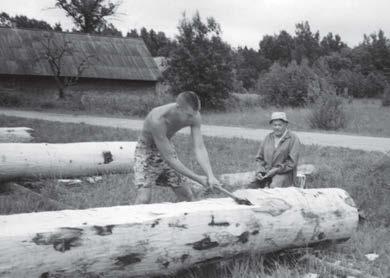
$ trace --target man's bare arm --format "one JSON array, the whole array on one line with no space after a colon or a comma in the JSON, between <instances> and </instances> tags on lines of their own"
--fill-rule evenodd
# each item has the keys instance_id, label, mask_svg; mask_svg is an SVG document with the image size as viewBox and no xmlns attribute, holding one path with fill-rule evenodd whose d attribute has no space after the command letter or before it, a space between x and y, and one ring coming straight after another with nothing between
<instances>
[{"instance_id":1,"label":"man's bare arm","mask_svg":"<svg viewBox=\"0 0 390 278\"><path fill-rule=\"evenodd\" d=\"M167 164L181 174L187 177L200 183L205 186L207 185L207 179L204 177L196 174L185 166L181 162L175 155L175 151L166 135L166 126L158 123L155 123L151 129L155 144L162 155Z\"/></svg>"},{"instance_id":2,"label":"man's bare arm","mask_svg":"<svg viewBox=\"0 0 390 278\"><path fill-rule=\"evenodd\" d=\"M205 147L203 139L200 128L201 124L200 116L198 116L194 123L191 127L191 135L194 147L194 150L196 158L199 164L203 170L206 174L209 180L210 186L216 185L220 185L220 183L215 177L213 173L211 165L209 159L208 153Z\"/></svg>"}]
</instances>

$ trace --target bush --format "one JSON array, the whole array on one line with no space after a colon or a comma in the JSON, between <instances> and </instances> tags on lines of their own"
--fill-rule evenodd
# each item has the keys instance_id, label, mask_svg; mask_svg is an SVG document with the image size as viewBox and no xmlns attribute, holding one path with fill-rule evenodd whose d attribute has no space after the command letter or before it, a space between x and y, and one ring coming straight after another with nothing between
<instances>
[{"instance_id":1,"label":"bush","mask_svg":"<svg viewBox=\"0 0 390 278\"><path fill-rule=\"evenodd\" d=\"M382 73L376 72L370 72L365 79L365 92L364 96L367 97L375 97L382 96L384 93L386 87L388 86L386 78Z\"/></svg>"},{"instance_id":2,"label":"bush","mask_svg":"<svg viewBox=\"0 0 390 278\"><path fill-rule=\"evenodd\" d=\"M333 54L331 55L322 57L317 60L314 65L314 70L319 74L327 77L328 81L335 87L338 94L342 94L346 93L350 96L359 98L368 97L377 97L383 94L384 88L388 85L385 76L381 73L377 71L372 71L363 74L362 70L358 67L353 68L350 59L337 54Z\"/></svg>"},{"instance_id":3,"label":"bush","mask_svg":"<svg viewBox=\"0 0 390 278\"><path fill-rule=\"evenodd\" d=\"M359 72L357 72L347 69L341 69L338 73L333 75L333 82L336 88L338 93L342 93L346 91L347 89L348 94L355 97L364 97L365 93L365 87L366 85L365 80L365 76Z\"/></svg>"},{"instance_id":4,"label":"bush","mask_svg":"<svg viewBox=\"0 0 390 278\"><path fill-rule=\"evenodd\" d=\"M311 110L308 116L308 121L311 128L323 129L328 130L335 130L346 127L347 120L344 105L345 101L343 97L337 95L333 92L327 91L329 92L324 92L318 96L311 108Z\"/></svg>"},{"instance_id":5,"label":"bush","mask_svg":"<svg viewBox=\"0 0 390 278\"><path fill-rule=\"evenodd\" d=\"M385 88L382 99L382 106L390 106L390 86L389 86Z\"/></svg>"},{"instance_id":6,"label":"bush","mask_svg":"<svg viewBox=\"0 0 390 278\"><path fill-rule=\"evenodd\" d=\"M159 93L155 94L149 94L140 96L134 95L129 95L121 94L123 95L107 94L103 95L89 94L84 95L81 99L82 106L87 110L96 112L115 113L121 113L125 115L136 116L140 117L144 116L153 108L174 101L174 97L169 94L165 93Z\"/></svg>"},{"instance_id":7,"label":"bush","mask_svg":"<svg viewBox=\"0 0 390 278\"><path fill-rule=\"evenodd\" d=\"M11 93L0 93L0 106L5 107L18 107L22 106L22 101L20 97Z\"/></svg>"},{"instance_id":8,"label":"bush","mask_svg":"<svg viewBox=\"0 0 390 278\"><path fill-rule=\"evenodd\" d=\"M277 106L303 106L312 101L312 97L310 91L314 83L318 86L321 91L328 81L316 74L314 70L308 65L307 61L303 61L300 65L293 61L286 68L277 63L273 64L270 71L260 76L257 86L257 91L263 96L266 103Z\"/></svg>"}]
</instances>

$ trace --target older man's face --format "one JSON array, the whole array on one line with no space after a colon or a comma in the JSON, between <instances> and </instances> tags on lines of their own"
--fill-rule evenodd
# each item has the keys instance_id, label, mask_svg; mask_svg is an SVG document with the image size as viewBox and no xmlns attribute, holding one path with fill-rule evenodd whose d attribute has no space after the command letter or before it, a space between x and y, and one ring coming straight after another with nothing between
<instances>
[{"instance_id":1,"label":"older man's face","mask_svg":"<svg viewBox=\"0 0 390 278\"><path fill-rule=\"evenodd\" d=\"M275 135L278 137L282 136L285 131L286 131L287 127L287 123L281 120L273 120L271 123L271 125Z\"/></svg>"}]
</instances>

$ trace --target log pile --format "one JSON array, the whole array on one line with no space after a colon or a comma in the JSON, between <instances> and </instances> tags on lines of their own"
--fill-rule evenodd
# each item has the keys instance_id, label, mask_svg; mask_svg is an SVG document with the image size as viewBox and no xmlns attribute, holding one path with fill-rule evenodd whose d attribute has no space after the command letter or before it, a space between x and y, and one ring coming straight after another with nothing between
<instances>
[{"instance_id":1,"label":"log pile","mask_svg":"<svg viewBox=\"0 0 390 278\"><path fill-rule=\"evenodd\" d=\"M169 203L142 205L45 212L0 216L0 277L45 277L58 274L72 276L92 275L97 274L111 277L172 274L182 269L228 258L241 253L252 252L265 253L327 241L338 241L348 239L356 229L358 222L358 212L352 199L344 190L336 188L318 189L303 189L292 187L286 188L255 190L241 190L234 192L240 197L248 199L255 205L251 206L237 205L231 198L210 199L194 202Z\"/></svg>"}]
</instances>

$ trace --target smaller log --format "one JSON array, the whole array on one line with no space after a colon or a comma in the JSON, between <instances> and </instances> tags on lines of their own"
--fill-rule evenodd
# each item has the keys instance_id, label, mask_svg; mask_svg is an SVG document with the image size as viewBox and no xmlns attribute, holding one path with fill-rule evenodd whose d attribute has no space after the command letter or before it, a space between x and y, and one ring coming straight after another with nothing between
<instances>
[{"instance_id":1,"label":"smaller log","mask_svg":"<svg viewBox=\"0 0 390 278\"><path fill-rule=\"evenodd\" d=\"M219 176L219 178L223 184L227 185L231 187L242 188L246 188L250 186L256 180L254 170L249 172L231 173L227 174L223 174ZM316 170L314 165L310 164L303 164L298 166L297 174L298 176L298 187L304 188L304 184L307 176L312 175ZM303 182L299 181L303 178Z\"/></svg>"},{"instance_id":2,"label":"smaller log","mask_svg":"<svg viewBox=\"0 0 390 278\"><path fill-rule=\"evenodd\" d=\"M0 129L0 143L25 143L30 142L34 139L32 135L33 129L26 127L3 127L1 128Z\"/></svg>"}]
</instances>

